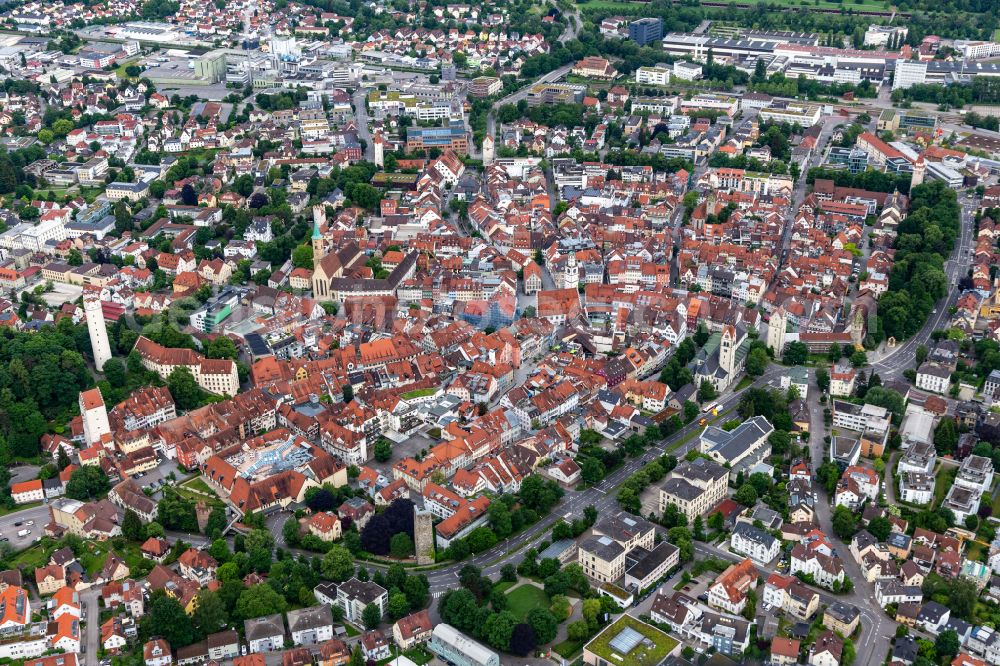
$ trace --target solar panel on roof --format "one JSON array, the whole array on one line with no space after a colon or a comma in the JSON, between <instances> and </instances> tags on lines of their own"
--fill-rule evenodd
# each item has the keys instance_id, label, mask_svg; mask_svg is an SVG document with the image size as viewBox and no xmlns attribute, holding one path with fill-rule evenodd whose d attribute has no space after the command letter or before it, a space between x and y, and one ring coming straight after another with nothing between
<instances>
[{"instance_id":1,"label":"solar panel on roof","mask_svg":"<svg viewBox=\"0 0 1000 666\"><path fill-rule=\"evenodd\" d=\"M613 651L623 655L627 655L637 646L643 641L643 635L631 627L625 627L615 638L610 641L609 646Z\"/></svg>"}]
</instances>

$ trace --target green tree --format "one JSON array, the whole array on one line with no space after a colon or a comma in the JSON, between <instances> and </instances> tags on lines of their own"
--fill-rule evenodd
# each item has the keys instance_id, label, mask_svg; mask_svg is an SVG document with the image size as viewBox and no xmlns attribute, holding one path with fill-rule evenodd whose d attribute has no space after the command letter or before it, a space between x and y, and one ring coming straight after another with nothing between
<instances>
[{"instance_id":1,"label":"green tree","mask_svg":"<svg viewBox=\"0 0 1000 666\"><path fill-rule=\"evenodd\" d=\"M224 335L219 335L209 342L206 348L206 357L214 359L221 359L238 360L238 351L232 339Z\"/></svg>"},{"instance_id":2,"label":"green tree","mask_svg":"<svg viewBox=\"0 0 1000 666\"><path fill-rule=\"evenodd\" d=\"M586 621L582 620L578 620L567 625L567 634L569 639L576 642L582 642L591 636L591 631Z\"/></svg>"},{"instance_id":3,"label":"green tree","mask_svg":"<svg viewBox=\"0 0 1000 666\"><path fill-rule=\"evenodd\" d=\"M205 534L213 539L221 536L223 531L227 525L227 521L225 511L222 507L216 507L212 509L205 527Z\"/></svg>"},{"instance_id":4,"label":"green tree","mask_svg":"<svg viewBox=\"0 0 1000 666\"><path fill-rule=\"evenodd\" d=\"M867 531L873 535L879 542L884 542L891 532L892 526L888 519L884 517L878 517L871 520L867 527Z\"/></svg>"},{"instance_id":5,"label":"green tree","mask_svg":"<svg viewBox=\"0 0 1000 666\"><path fill-rule=\"evenodd\" d=\"M821 392L828 392L830 385L830 379L829 372L824 368L817 368L815 375L817 385Z\"/></svg>"},{"instance_id":6,"label":"green tree","mask_svg":"<svg viewBox=\"0 0 1000 666\"><path fill-rule=\"evenodd\" d=\"M182 647L192 644L195 639L194 627L183 608L177 600L163 593L154 593L148 613L143 619L145 625L151 628L155 628L155 633L164 638L173 646Z\"/></svg>"},{"instance_id":7,"label":"green tree","mask_svg":"<svg viewBox=\"0 0 1000 666\"><path fill-rule=\"evenodd\" d=\"M66 496L80 501L89 501L102 495L110 489L108 478L100 467L92 466L82 466L73 471L66 486Z\"/></svg>"},{"instance_id":8,"label":"green tree","mask_svg":"<svg viewBox=\"0 0 1000 666\"><path fill-rule=\"evenodd\" d=\"M374 603L370 603L364 607L362 615L362 620L367 630L372 630L377 628L381 622L382 616L379 606Z\"/></svg>"},{"instance_id":9,"label":"green tree","mask_svg":"<svg viewBox=\"0 0 1000 666\"><path fill-rule=\"evenodd\" d=\"M405 594L400 592L390 596L387 607L388 614L393 620L397 620L407 615L410 611L410 604Z\"/></svg>"},{"instance_id":10,"label":"green tree","mask_svg":"<svg viewBox=\"0 0 1000 666\"><path fill-rule=\"evenodd\" d=\"M373 454L375 458L378 462L386 462L391 459L392 451L391 443L387 440L381 437L375 444Z\"/></svg>"},{"instance_id":11,"label":"green tree","mask_svg":"<svg viewBox=\"0 0 1000 666\"><path fill-rule=\"evenodd\" d=\"M292 254L292 262L295 267L312 270L314 267L313 247L309 244L304 244L296 247Z\"/></svg>"},{"instance_id":12,"label":"green tree","mask_svg":"<svg viewBox=\"0 0 1000 666\"><path fill-rule=\"evenodd\" d=\"M186 367L178 366L171 371L167 382L168 388L177 406L184 410L190 410L196 408L200 404L202 392L190 370Z\"/></svg>"},{"instance_id":13,"label":"green tree","mask_svg":"<svg viewBox=\"0 0 1000 666\"><path fill-rule=\"evenodd\" d=\"M410 557L414 552L414 543L410 536L404 532L399 532L391 537L390 542L390 552L393 557L400 559Z\"/></svg>"},{"instance_id":14,"label":"green tree","mask_svg":"<svg viewBox=\"0 0 1000 666\"><path fill-rule=\"evenodd\" d=\"M354 564L352 555L348 549L339 545L334 545L324 556L322 560L321 569L323 576L336 582L341 582L346 580L354 574Z\"/></svg>"},{"instance_id":15,"label":"green tree","mask_svg":"<svg viewBox=\"0 0 1000 666\"><path fill-rule=\"evenodd\" d=\"M127 381L125 364L120 358L112 358L106 361L102 371L108 381L113 387L118 388L124 387Z\"/></svg>"},{"instance_id":16,"label":"green tree","mask_svg":"<svg viewBox=\"0 0 1000 666\"><path fill-rule=\"evenodd\" d=\"M592 485L598 483L603 480L606 472L604 464L596 458L589 456L585 456L581 465L581 477L584 482Z\"/></svg>"},{"instance_id":17,"label":"green tree","mask_svg":"<svg viewBox=\"0 0 1000 666\"><path fill-rule=\"evenodd\" d=\"M237 616L241 619L251 619L284 612L287 608L287 603L284 597L267 584L263 583L246 588L240 595L237 601L235 611Z\"/></svg>"},{"instance_id":18,"label":"green tree","mask_svg":"<svg viewBox=\"0 0 1000 666\"><path fill-rule=\"evenodd\" d=\"M746 372L749 377L758 377L765 372L770 362L770 358L765 349L758 347L750 351L746 361Z\"/></svg>"},{"instance_id":19,"label":"green tree","mask_svg":"<svg viewBox=\"0 0 1000 666\"><path fill-rule=\"evenodd\" d=\"M947 417L940 421L934 432L933 439L934 445L938 455L949 455L955 452L958 441L958 431L954 419Z\"/></svg>"},{"instance_id":20,"label":"green tree","mask_svg":"<svg viewBox=\"0 0 1000 666\"><path fill-rule=\"evenodd\" d=\"M735 501L746 506L751 507L756 504L758 497L757 491L751 483L744 483L737 491L734 496Z\"/></svg>"},{"instance_id":21,"label":"green tree","mask_svg":"<svg viewBox=\"0 0 1000 666\"><path fill-rule=\"evenodd\" d=\"M942 632L937 636L934 645L936 653L939 657L949 659L957 655L961 647L958 635L956 631L950 629Z\"/></svg>"},{"instance_id":22,"label":"green tree","mask_svg":"<svg viewBox=\"0 0 1000 666\"><path fill-rule=\"evenodd\" d=\"M198 593L197 605L192 616L192 622L200 635L207 635L225 629L228 623L228 614L224 603L218 593L210 590L204 590Z\"/></svg>"},{"instance_id":23,"label":"green tree","mask_svg":"<svg viewBox=\"0 0 1000 666\"><path fill-rule=\"evenodd\" d=\"M491 646L498 650L505 652L509 650L510 642L514 627L518 623L516 618L511 611L503 611L491 615L487 618L483 628L483 635Z\"/></svg>"},{"instance_id":24,"label":"green tree","mask_svg":"<svg viewBox=\"0 0 1000 666\"><path fill-rule=\"evenodd\" d=\"M132 509L126 509L123 517L121 526L122 534L125 538L131 541L139 541L144 540L144 528L140 518Z\"/></svg>"},{"instance_id":25,"label":"green tree","mask_svg":"<svg viewBox=\"0 0 1000 666\"><path fill-rule=\"evenodd\" d=\"M808 347L802 342L795 341L788 344L784 351L783 359L785 364L790 365L800 365L805 363L808 359Z\"/></svg>"},{"instance_id":26,"label":"green tree","mask_svg":"<svg viewBox=\"0 0 1000 666\"><path fill-rule=\"evenodd\" d=\"M702 403L713 400L718 396L718 393L714 386L707 380L702 380L697 392L698 400Z\"/></svg>"},{"instance_id":27,"label":"green tree","mask_svg":"<svg viewBox=\"0 0 1000 666\"><path fill-rule=\"evenodd\" d=\"M555 617L548 609L542 608L534 608L528 614L525 621L534 629L538 644L543 645L549 643L555 639L558 629L558 623Z\"/></svg>"},{"instance_id":28,"label":"green tree","mask_svg":"<svg viewBox=\"0 0 1000 666\"><path fill-rule=\"evenodd\" d=\"M844 506L837 506L833 513L832 526L834 533L842 540L847 540L851 538L857 530L857 518L851 510Z\"/></svg>"}]
</instances>

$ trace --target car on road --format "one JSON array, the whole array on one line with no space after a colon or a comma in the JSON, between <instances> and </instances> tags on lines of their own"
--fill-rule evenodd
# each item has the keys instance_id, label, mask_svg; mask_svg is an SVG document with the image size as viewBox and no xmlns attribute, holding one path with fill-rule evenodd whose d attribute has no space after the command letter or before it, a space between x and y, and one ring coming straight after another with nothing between
<instances>
[{"instance_id":1,"label":"car on road","mask_svg":"<svg viewBox=\"0 0 1000 666\"><path fill-rule=\"evenodd\" d=\"M33 520L29 520L25 522L25 525L29 526L33 526L34 525L34 521Z\"/></svg>"},{"instance_id":2,"label":"car on road","mask_svg":"<svg viewBox=\"0 0 1000 666\"><path fill-rule=\"evenodd\" d=\"M18 521L14 523L15 528L16 527L20 527L23 525L23 521Z\"/></svg>"}]
</instances>

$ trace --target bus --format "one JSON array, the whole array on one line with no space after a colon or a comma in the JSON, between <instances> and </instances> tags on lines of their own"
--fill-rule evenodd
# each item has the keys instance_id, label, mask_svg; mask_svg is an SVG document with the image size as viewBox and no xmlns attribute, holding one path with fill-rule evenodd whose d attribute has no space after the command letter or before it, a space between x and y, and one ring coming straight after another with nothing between
<instances>
[{"instance_id":1,"label":"bus","mask_svg":"<svg viewBox=\"0 0 1000 666\"><path fill-rule=\"evenodd\" d=\"M718 415L721 407L718 402L714 402L705 407L703 411L707 414L710 413L714 416Z\"/></svg>"}]
</instances>

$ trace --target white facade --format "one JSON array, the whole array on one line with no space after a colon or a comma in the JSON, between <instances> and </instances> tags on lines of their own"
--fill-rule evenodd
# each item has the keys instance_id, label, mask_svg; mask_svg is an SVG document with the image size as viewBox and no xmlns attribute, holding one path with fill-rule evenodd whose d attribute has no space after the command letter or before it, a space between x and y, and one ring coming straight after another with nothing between
<instances>
[{"instance_id":1,"label":"white facade","mask_svg":"<svg viewBox=\"0 0 1000 666\"><path fill-rule=\"evenodd\" d=\"M671 78L671 70L664 67L639 67L636 71L636 82L639 84L645 84L663 86L668 85Z\"/></svg>"},{"instance_id":2,"label":"white facade","mask_svg":"<svg viewBox=\"0 0 1000 666\"><path fill-rule=\"evenodd\" d=\"M916 381L917 388L937 393L946 393L950 384L950 376L944 373L925 371L923 367L917 372Z\"/></svg>"},{"instance_id":3,"label":"white facade","mask_svg":"<svg viewBox=\"0 0 1000 666\"><path fill-rule=\"evenodd\" d=\"M685 61L675 61L673 68L673 76L683 80L692 81L701 78L703 70L702 66L697 64Z\"/></svg>"},{"instance_id":4,"label":"white facade","mask_svg":"<svg viewBox=\"0 0 1000 666\"><path fill-rule=\"evenodd\" d=\"M777 557L780 545L779 540L763 530L746 523L740 522L734 530L731 537L731 550L736 553L745 555L759 563L766 564Z\"/></svg>"},{"instance_id":5,"label":"white facade","mask_svg":"<svg viewBox=\"0 0 1000 666\"><path fill-rule=\"evenodd\" d=\"M99 295L88 292L84 298L84 305L89 335L92 346L95 364L98 371L103 370L104 365L112 356Z\"/></svg>"},{"instance_id":6,"label":"white facade","mask_svg":"<svg viewBox=\"0 0 1000 666\"><path fill-rule=\"evenodd\" d=\"M22 223L16 225L0 235L0 247L10 250L25 249L34 252L44 251L47 241L63 241L66 237L66 230L61 219L52 219L45 221L39 221L37 225Z\"/></svg>"},{"instance_id":7,"label":"white facade","mask_svg":"<svg viewBox=\"0 0 1000 666\"><path fill-rule=\"evenodd\" d=\"M896 63L892 89L906 89L918 84L925 84L927 77L927 63L925 62L899 60Z\"/></svg>"},{"instance_id":8,"label":"white facade","mask_svg":"<svg viewBox=\"0 0 1000 666\"><path fill-rule=\"evenodd\" d=\"M82 417L85 441L89 445L99 442L103 436L110 433L110 426L106 408L98 388L82 392L79 397L79 404Z\"/></svg>"}]
</instances>

